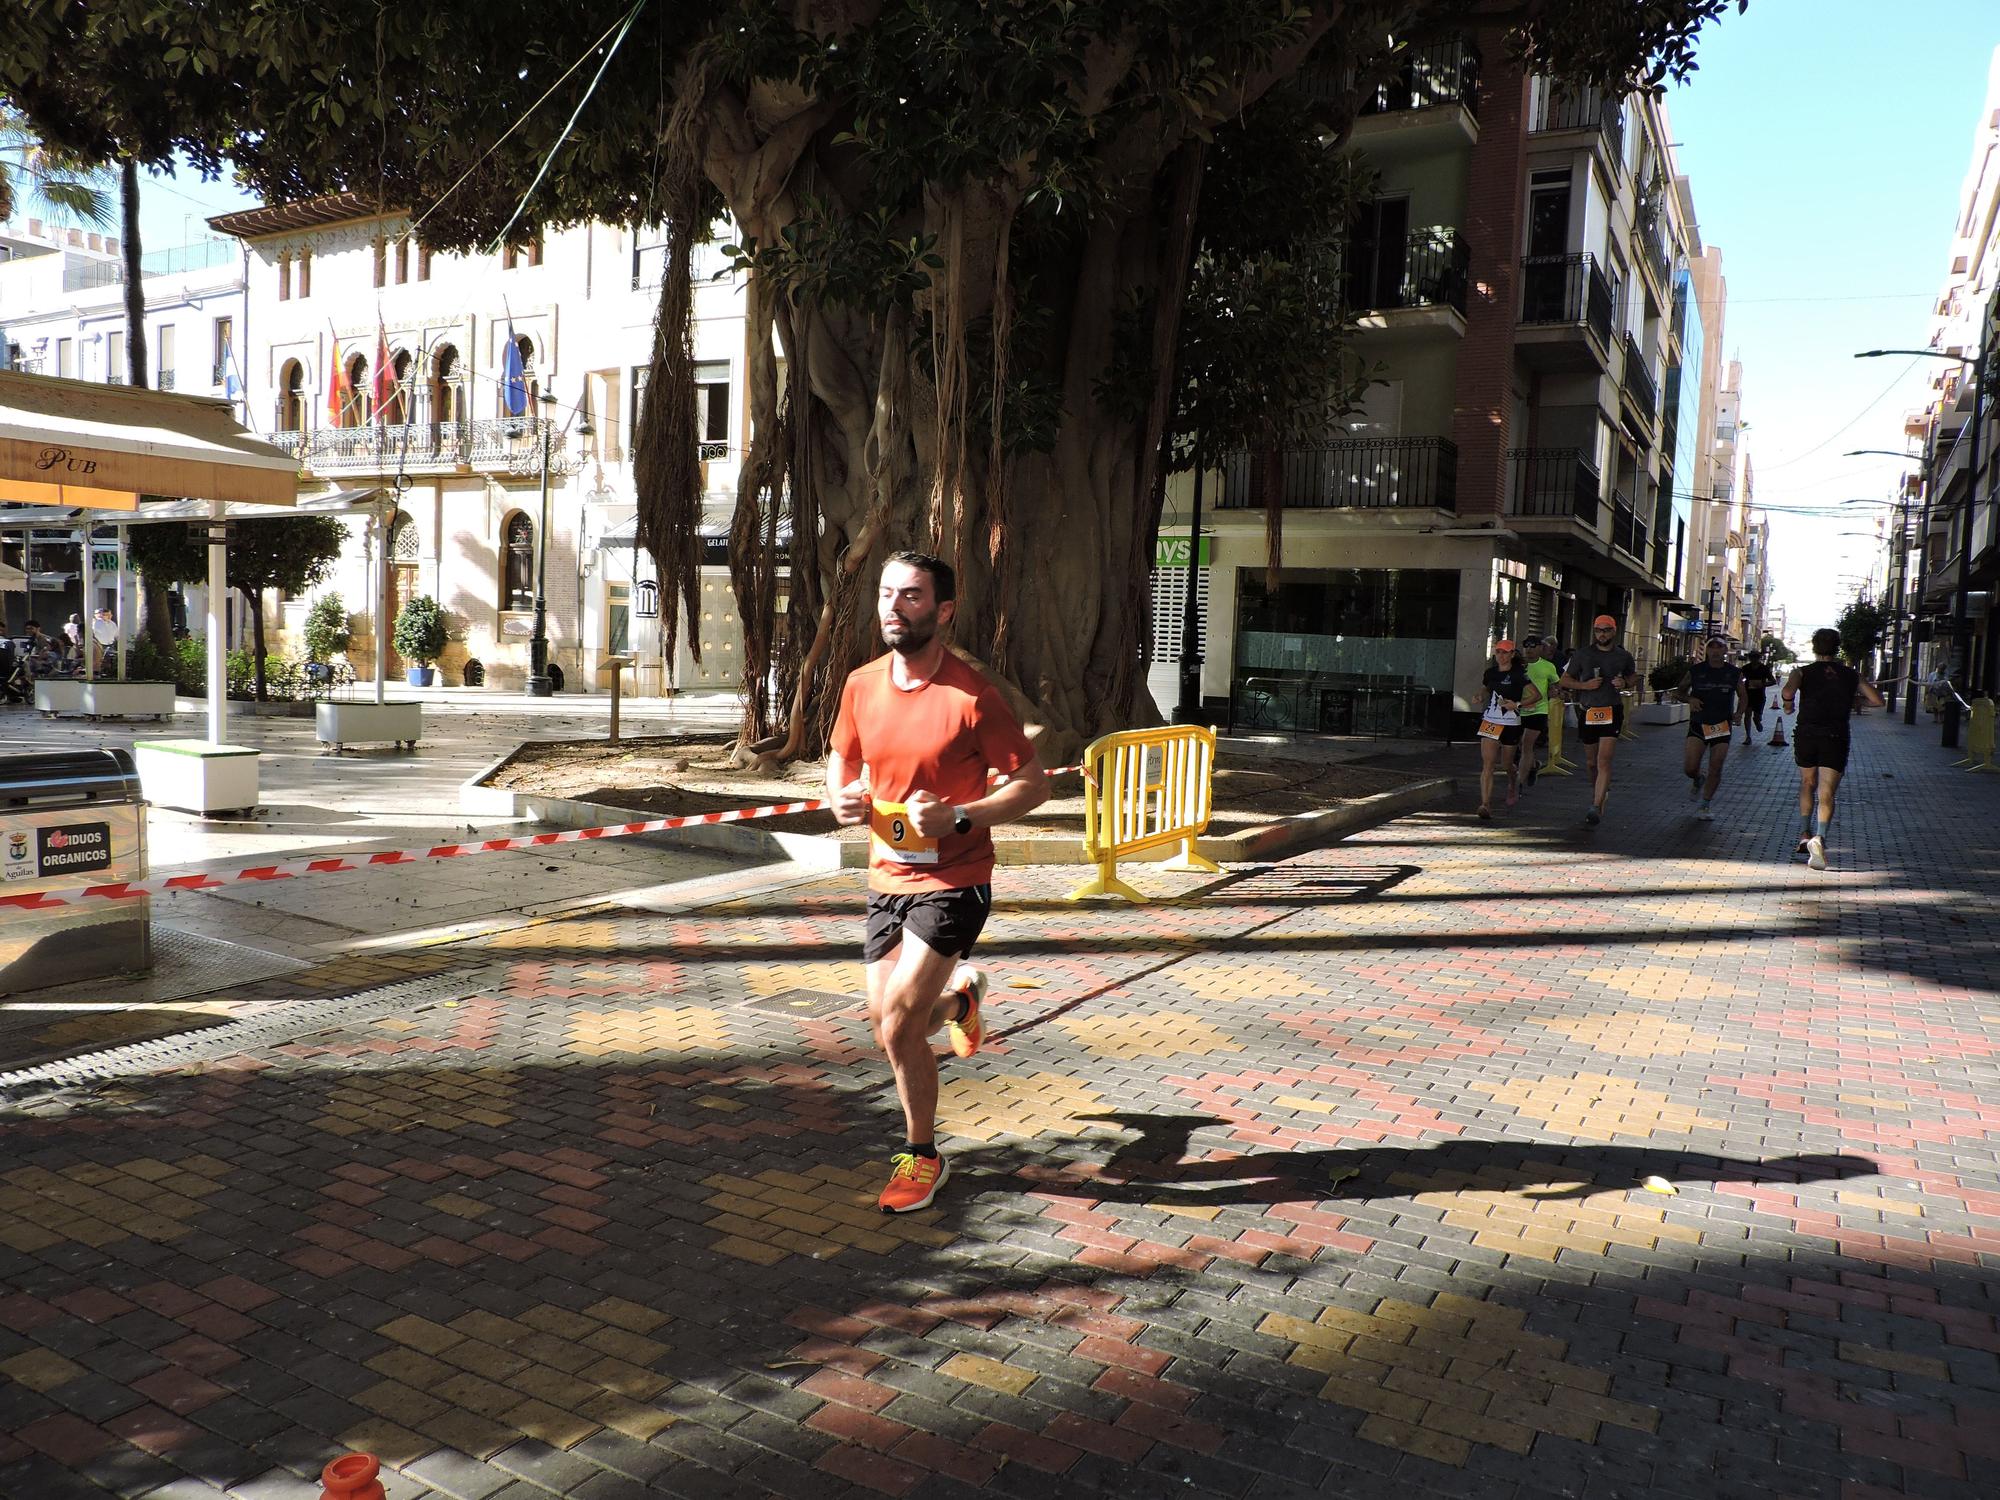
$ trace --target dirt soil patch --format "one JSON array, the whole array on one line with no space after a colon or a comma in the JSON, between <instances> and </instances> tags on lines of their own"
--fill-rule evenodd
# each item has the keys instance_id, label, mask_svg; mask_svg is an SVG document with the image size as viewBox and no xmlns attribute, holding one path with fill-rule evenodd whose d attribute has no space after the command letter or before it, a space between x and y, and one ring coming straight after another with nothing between
<instances>
[{"instance_id":1,"label":"dirt soil patch","mask_svg":"<svg viewBox=\"0 0 2000 1500\"><path fill-rule=\"evenodd\" d=\"M495 788L607 805L652 817L675 816L825 797L823 765L799 761L780 778L750 776L728 766L726 736L629 739L622 743L549 741L527 744L491 779ZM1302 814L1330 809L1426 779L1415 771L1290 759L1219 755L1209 836L1224 837ZM1025 822L1008 825L1007 835L1082 838L1084 814L1081 780L1074 772L1057 780L1053 796ZM829 812L819 812L764 819L760 825L775 830L861 839L865 828L838 828Z\"/></svg>"}]
</instances>

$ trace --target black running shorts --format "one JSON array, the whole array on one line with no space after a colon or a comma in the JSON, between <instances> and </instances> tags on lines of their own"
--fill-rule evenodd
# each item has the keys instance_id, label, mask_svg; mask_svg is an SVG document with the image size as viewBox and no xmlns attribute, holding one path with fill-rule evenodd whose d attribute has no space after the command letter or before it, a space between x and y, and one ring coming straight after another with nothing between
<instances>
[{"instance_id":1,"label":"black running shorts","mask_svg":"<svg viewBox=\"0 0 2000 1500\"><path fill-rule=\"evenodd\" d=\"M863 959L871 964L896 951L907 931L935 952L959 959L969 955L991 911L991 884L975 886L895 895L871 892L868 900Z\"/></svg>"},{"instance_id":2,"label":"black running shorts","mask_svg":"<svg viewBox=\"0 0 2000 1500\"><path fill-rule=\"evenodd\" d=\"M1624 710L1622 705L1613 706L1611 722L1607 725L1592 725L1583 721L1588 709L1580 705L1577 711L1579 722L1578 736L1581 742L1590 743L1609 738L1617 738L1622 732L1624 724Z\"/></svg>"},{"instance_id":3,"label":"black running shorts","mask_svg":"<svg viewBox=\"0 0 2000 1500\"><path fill-rule=\"evenodd\" d=\"M1795 762L1800 768L1820 768L1844 773L1847 767L1850 745L1850 734L1843 732L1800 726L1795 729L1792 739Z\"/></svg>"}]
</instances>

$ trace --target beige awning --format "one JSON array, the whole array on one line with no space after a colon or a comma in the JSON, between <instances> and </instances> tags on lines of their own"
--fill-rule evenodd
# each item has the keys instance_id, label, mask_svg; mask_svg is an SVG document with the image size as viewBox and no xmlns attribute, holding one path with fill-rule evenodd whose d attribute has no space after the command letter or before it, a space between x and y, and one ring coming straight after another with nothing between
<instances>
[{"instance_id":1,"label":"beige awning","mask_svg":"<svg viewBox=\"0 0 2000 1500\"><path fill-rule=\"evenodd\" d=\"M137 509L140 494L290 506L296 499L298 467L295 457L245 431L226 400L0 371L0 501L128 512Z\"/></svg>"}]
</instances>

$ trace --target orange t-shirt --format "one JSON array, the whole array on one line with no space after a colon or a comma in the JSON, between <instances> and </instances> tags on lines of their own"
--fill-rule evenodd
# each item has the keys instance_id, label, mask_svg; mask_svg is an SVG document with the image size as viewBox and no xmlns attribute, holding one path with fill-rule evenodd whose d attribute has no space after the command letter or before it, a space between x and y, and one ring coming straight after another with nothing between
<instances>
[{"instance_id":1,"label":"orange t-shirt","mask_svg":"<svg viewBox=\"0 0 2000 1500\"><path fill-rule=\"evenodd\" d=\"M985 885L991 878L994 860L992 838L984 827L931 840L920 837L901 815L909 795L926 790L950 805L961 806L987 795L989 769L1008 775L1031 763L1035 752L998 690L981 674L948 651L934 678L910 692L897 687L891 675L892 652L850 672L844 685L830 747L856 775L864 764L872 798L870 888L891 895Z\"/></svg>"}]
</instances>

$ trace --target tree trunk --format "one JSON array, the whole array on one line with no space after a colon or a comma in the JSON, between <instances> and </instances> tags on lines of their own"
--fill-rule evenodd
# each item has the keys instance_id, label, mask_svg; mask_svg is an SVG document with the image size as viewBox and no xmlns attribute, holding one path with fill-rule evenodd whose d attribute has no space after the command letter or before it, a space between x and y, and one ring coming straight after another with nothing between
<instances>
[{"instance_id":1,"label":"tree trunk","mask_svg":"<svg viewBox=\"0 0 2000 1500\"><path fill-rule=\"evenodd\" d=\"M129 385L141 389L149 388L140 222L140 188L137 159L128 156L120 161L121 244ZM173 662L176 648L172 632L167 587L153 578L141 575L141 630L163 661Z\"/></svg>"},{"instance_id":2,"label":"tree trunk","mask_svg":"<svg viewBox=\"0 0 2000 1500\"><path fill-rule=\"evenodd\" d=\"M252 623L252 654L255 700L260 703L267 702L265 628L262 607L262 589L238 588L250 607Z\"/></svg>"}]
</instances>

